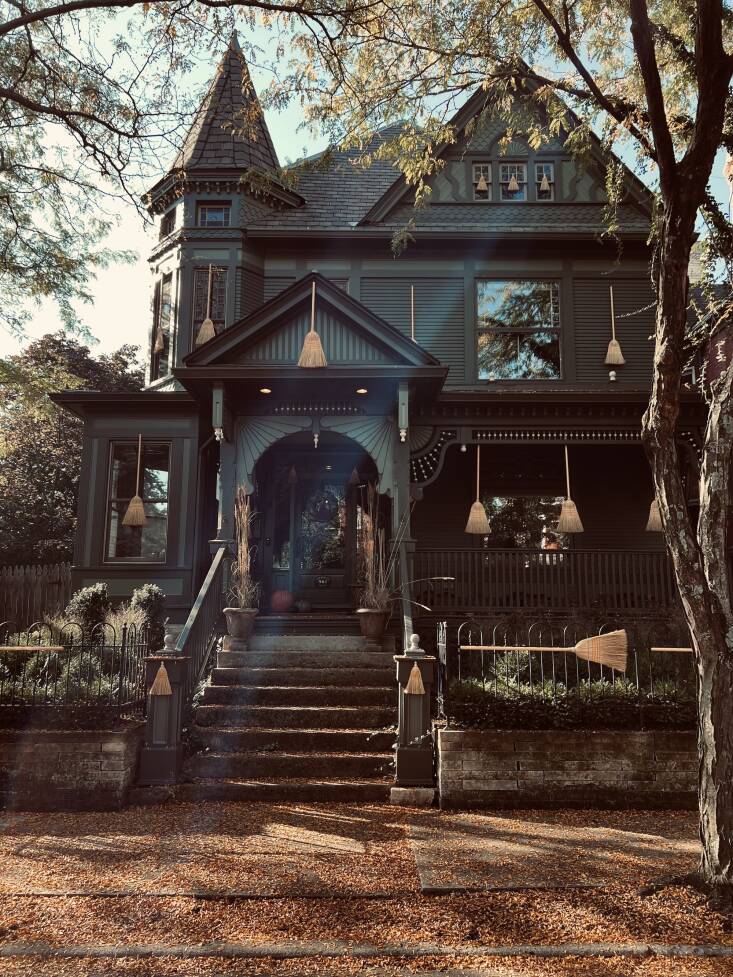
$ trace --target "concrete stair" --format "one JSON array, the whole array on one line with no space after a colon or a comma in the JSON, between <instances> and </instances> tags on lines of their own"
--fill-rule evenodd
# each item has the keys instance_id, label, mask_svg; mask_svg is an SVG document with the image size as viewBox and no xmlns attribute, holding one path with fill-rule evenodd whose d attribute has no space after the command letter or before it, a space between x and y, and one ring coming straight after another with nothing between
<instances>
[{"instance_id":1,"label":"concrete stair","mask_svg":"<svg viewBox=\"0 0 733 977\"><path fill-rule=\"evenodd\" d=\"M257 634L243 651L222 647L189 734L194 751L185 763L186 782L179 787L178 796L189 800L346 801L386 801L393 776L392 765L396 703L393 639L371 643L354 634L310 634L304 628L295 633Z\"/></svg>"}]
</instances>

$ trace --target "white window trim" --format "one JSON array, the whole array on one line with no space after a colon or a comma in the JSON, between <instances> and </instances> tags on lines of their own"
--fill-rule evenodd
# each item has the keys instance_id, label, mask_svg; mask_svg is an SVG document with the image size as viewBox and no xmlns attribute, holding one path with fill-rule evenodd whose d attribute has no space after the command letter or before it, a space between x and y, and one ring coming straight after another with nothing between
<instances>
[{"instance_id":1,"label":"white window trim","mask_svg":"<svg viewBox=\"0 0 733 977\"><path fill-rule=\"evenodd\" d=\"M535 172L534 187L536 202L543 203L550 203L556 201L556 190L555 163L551 160L539 160L534 163ZM537 168L540 166L547 166L551 167L551 177L550 181L551 196L548 198L541 198L539 195L539 186L541 179L537 180Z\"/></svg>"},{"instance_id":2,"label":"white window trim","mask_svg":"<svg viewBox=\"0 0 733 977\"><path fill-rule=\"evenodd\" d=\"M479 161L472 162L471 179L472 177L472 198L474 202L483 203L493 202L493 190L492 165L491 161ZM476 197L478 179L476 176L476 170L480 167L488 171L484 174L488 186L487 197Z\"/></svg>"}]
</instances>

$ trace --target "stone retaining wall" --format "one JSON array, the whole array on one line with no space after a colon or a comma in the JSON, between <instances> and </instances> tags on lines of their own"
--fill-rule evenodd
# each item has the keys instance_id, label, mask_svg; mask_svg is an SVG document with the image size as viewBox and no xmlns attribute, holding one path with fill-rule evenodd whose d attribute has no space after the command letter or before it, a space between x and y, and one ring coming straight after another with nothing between
<instances>
[{"instance_id":1,"label":"stone retaining wall","mask_svg":"<svg viewBox=\"0 0 733 977\"><path fill-rule=\"evenodd\" d=\"M441 807L551 807L574 806L629 807L696 807L697 759L695 734L665 731L643 732L589 731L525 731L519 732L456 730L438 730L438 782Z\"/></svg>"},{"instance_id":2,"label":"stone retaining wall","mask_svg":"<svg viewBox=\"0 0 733 977\"><path fill-rule=\"evenodd\" d=\"M4 808L15 810L102 810L119 809L125 805L129 788L135 777L145 724L134 723L120 730L109 731L99 730L81 731L47 730L0 731L0 802Z\"/></svg>"}]
</instances>

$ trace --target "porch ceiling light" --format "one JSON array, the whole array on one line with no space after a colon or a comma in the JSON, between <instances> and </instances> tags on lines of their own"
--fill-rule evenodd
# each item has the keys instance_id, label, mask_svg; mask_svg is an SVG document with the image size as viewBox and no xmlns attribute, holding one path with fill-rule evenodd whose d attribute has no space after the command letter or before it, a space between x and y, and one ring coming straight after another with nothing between
<instances>
[{"instance_id":1,"label":"porch ceiling light","mask_svg":"<svg viewBox=\"0 0 733 977\"><path fill-rule=\"evenodd\" d=\"M368 392L367 388L363 387L361 387L356 389L356 393L360 395L366 395Z\"/></svg>"},{"instance_id":2,"label":"porch ceiling light","mask_svg":"<svg viewBox=\"0 0 733 977\"><path fill-rule=\"evenodd\" d=\"M267 387L261 387L259 391L260 393L265 395L269 394L273 393L272 392L271 388Z\"/></svg>"}]
</instances>

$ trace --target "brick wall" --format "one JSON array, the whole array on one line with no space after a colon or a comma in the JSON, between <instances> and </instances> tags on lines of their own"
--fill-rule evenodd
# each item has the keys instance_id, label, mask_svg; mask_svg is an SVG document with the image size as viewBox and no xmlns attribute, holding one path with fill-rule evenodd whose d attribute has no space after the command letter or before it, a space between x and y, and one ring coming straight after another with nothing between
<instances>
[{"instance_id":1,"label":"brick wall","mask_svg":"<svg viewBox=\"0 0 733 977\"><path fill-rule=\"evenodd\" d=\"M593 806L696 807L697 757L695 734L674 732L558 731L525 731L521 732L440 730L438 734L438 781L441 807L527 807Z\"/></svg>"},{"instance_id":2,"label":"brick wall","mask_svg":"<svg viewBox=\"0 0 733 977\"><path fill-rule=\"evenodd\" d=\"M122 730L108 731L48 731L42 730L0 731L0 801L5 808L17 810L108 810L123 807L126 802L128 790L135 777L144 724L134 723Z\"/></svg>"}]
</instances>

